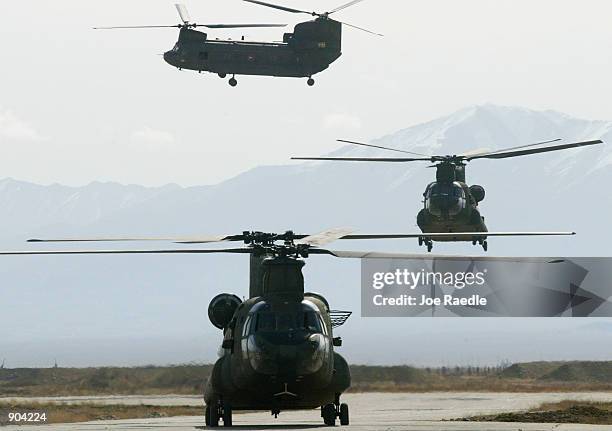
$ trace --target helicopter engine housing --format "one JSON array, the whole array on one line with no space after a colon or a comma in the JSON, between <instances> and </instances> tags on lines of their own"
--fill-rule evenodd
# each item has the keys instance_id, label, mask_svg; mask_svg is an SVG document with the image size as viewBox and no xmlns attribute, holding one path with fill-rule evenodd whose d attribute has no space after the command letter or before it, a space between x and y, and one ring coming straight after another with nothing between
<instances>
[{"instance_id":1,"label":"helicopter engine housing","mask_svg":"<svg viewBox=\"0 0 612 431\"><path fill-rule=\"evenodd\" d=\"M208 315L212 324L219 329L225 329L231 321L235 312L242 302L238 296L231 294L224 293L216 296L209 305L208 310Z\"/></svg>"},{"instance_id":2,"label":"helicopter engine housing","mask_svg":"<svg viewBox=\"0 0 612 431\"><path fill-rule=\"evenodd\" d=\"M471 194L476 201L479 202L483 201L486 195L484 187L483 187L479 185L471 185L469 189Z\"/></svg>"}]
</instances>

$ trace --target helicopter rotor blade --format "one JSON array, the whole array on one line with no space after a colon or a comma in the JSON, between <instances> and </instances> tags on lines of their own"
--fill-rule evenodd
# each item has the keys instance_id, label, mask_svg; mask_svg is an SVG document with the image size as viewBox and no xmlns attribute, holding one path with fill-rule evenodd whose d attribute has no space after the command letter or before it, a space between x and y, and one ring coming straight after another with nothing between
<instances>
[{"instance_id":1,"label":"helicopter rotor blade","mask_svg":"<svg viewBox=\"0 0 612 431\"><path fill-rule=\"evenodd\" d=\"M174 24L176 25L155 25L133 26L123 26L101 27L95 27L92 29L97 30L102 30L125 29L141 29L164 28L179 28L183 25L179 24L178 25Z\"/></svg>"},{"instance_id":2,"label":"helicopter rotor blade","mask_svg":"<svg viewBox=\"0 0 612 431\"><path fill-rule=\"evenodd\" d=\"M288 12L293 13L301 13L311 15L318 15L314 12L310 12L296 9L284 6L274 4L265 2L258 0L243 0L243 1L268 7Z\"/></svg>"},{"instance_id":3,"label":"helicopter rotor blade","mask_svg":"<svg viewBox=\"0 0 612 431\"><path fill-rule=\"evenodd\" d=\"M40 255L100 255L145 254L212 254L219 253L242 254L249 254L253 251L248 248L237 248L233 249L212 249L208 250L204 249L162 249L140 250L63 250L29 251L0 251L0 255L5 256Z\"/></svg>"},{"instance_id":4,"label":"helicopter rotor blade","mask_svg":"<svg viewBox=\"0 0 612 431\"><path fill-rule=\"evenodd\" d=\"M462 240L468 240L477 239L485 237L519 237L542 236L574 236L577 232L441 232L439 233L419 233L397 234L350 234L338 239L349 240L361 240L384 239L400 239L423 238L435 239L440 238L454 238Z\"/></svg>"},{"instance_id":5,"label":"helicopter rotor blade","mask_svg":"<svg viewBox=\"0 0 612 431\"><path fill-rule=\"evenodd\" d=\"M515 147L501 149L497 150L493 150L489 148L485 148L481 149L473 150L460 154L467 157L493 153L505 152L510 151L533 147L537 146L551 143L558 142L562 140L561 138L557 138L557 139L540 142L532 144L519 146Z\"/></svg>"},{"instance_id":6,"label":"helicopter rotor blade","mask_svg":"<svg viewBox=\"0 0 612 431\"><path fill-rule=\"evenodd\" d=\"M176 3L175 6L179 15L181 19L184 24L187 24L191 22L191 19L188 11L185 5L181 3Z\"/></svg>"},{"instance_id":7,"label":"helicopter rotor blade","mask_svg":"<svg viewBox=\"0 0 612 431\"><path fill-rule=\"evenodd\" d=\"M394 162L398 163L418 161L423 161L430 162L434 161L435 157L423 158L377 158L365 157L361 158L353 157L292 157L291 160L310 161L337 161L360 162Z\"/></svg>"},{"instance_id":8,"label":"helicopter rotor blade","mask_svg":"<svg viewBox=\"0 0 612 431\"><path fill-rule=\"evenodd\" d=\"M213 29L236 28L275 28L286 27L288 24L193 24L192 27L204 27Z\"/></svg>"},{"instance_id":9,"label":"helicopter rotor blade","mask_svg":"<svg viewBox=\"0 0 612 431\"><path fill-rule=\"evenodd\" d=\"M370 34L382 37L384 37L384 35L380 33L375 32L352 24L346 22L333 19L336 21L342 24L355 29L363 31Z\"/></svg>"},{"instance_id":10,"label":"helicopter rotor blade","mask_svg":"<svg viewBox=\"0 0 612 431\"><path fill-rule=\"evenodd\" d=\"M337 142L347 143L350 144L367 147L380 149L397 152L402 153L409 154L426 157L432 157L425 154L418 153L409 151L403 150L387 147L364 143L353 141L338 139Z\"/></svg>"},{"instance_id":11,"label":"helicopter rotor blade","mask_svg":"<svg viewBox=\"0 0 612 431\"><path fill-rule=\"evenodd\" d=\"M314 235L310 235L301 239L295 242L298 244L303 244L318 247L326 245L336 241L336 240L343 239L354 232L354 229L348 228L333 228Z\"/></svg>"},{"instance_id":12,"label":"helicopter rotor blade","mask_svg":"<svg viewBox=\"0 0 612 431\"><path fill-rule=\"evenodd\" d=\"M35 238L26 240L27 242L34 243L50 243L95 242L139 242L168 241L187 244L190 243L211 243L229 241L230 236L205 236L203 237L124 237L94 238L70 238L48 239L39 239Z\"/></svg>"},{"instance_id":13,"label":"helicopter rotor blade","mask_svg":"<svg viewBox=\"0 0 612 431\"><path fill-rule=\"evenodd\" d=\"M504 150L467 157L466 160L469 161L479 159L502 159L549 152L558 151L572 148L576 148L601 144L604 142L600 140L589 141L579 142L539 148L534 148L530 149L526 148L512 151Z\"/></svg>"},{"instance_id":14,"label":"helicopter rotor blade","mask_svg":"<svg viewBox=\"0 0 612 431\"><path fill-rule=\"evenodd\" d=\"M534 258L516 257L471 256L446 255L430 254L432 253L424 254L398 253L388 252L356 251L345 251L317 249L314 254L312 249L310 254L330 255L338 258L353 259L383 258L392 259L430 260L457 261L463 261L475 259L479 261L496 262L520 262L541 263L556 264L565 262L565 259L561 259L553 257L538 257Z\"/></svg>"},{"instance_id":15,"label":"helicopter rotor blade","mask_svg":"<svg viewBox=\"0 0 612 431\"><path fill-rule=\"evenodd\" d=\"M352 0L352 1L337 7L329 12L328 11L328 15L331 14L335 13L341 10L345 9L354 5L360 3L365 0Z\"/></svg>"}]
</instances>

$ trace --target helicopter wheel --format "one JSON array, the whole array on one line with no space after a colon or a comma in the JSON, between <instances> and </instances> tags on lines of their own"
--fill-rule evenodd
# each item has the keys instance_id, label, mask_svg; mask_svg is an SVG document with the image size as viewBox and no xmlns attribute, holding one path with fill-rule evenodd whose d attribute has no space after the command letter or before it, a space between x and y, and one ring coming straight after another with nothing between
<instances>
[{"instance_id":1,"label":"helicopter wheel","mask_svg":"<svg viewBox=\"0 0 612 431\"><path fill-rule=\"evenodd\" d=\"M313 86L315 85L315 80L311 77L310 77L307 82L308 86L312 87Z\"/></svg>"},{"instance_id":2,"label":"helicopter wheel","mask_svg":"<svg viewBox=\"0 0 612 431\"><path fill-rule=\"evenodd\" d=\"M229 81L229 85L233 87L236 87L238 83L236 79L234 78L236 77L232 77Z\"/></svg>"},{"instance_id":3,"label":"helicopter wheel","mask_svg":"<svg viewBox=\"0 0 612 431\"><path fill-rule=\"evenodd\" d=\"M222 79L226 78L227 74L225 73L218 73L218 76Z\"/></svg>"},{"instance_id":4,"label":"helicopter wheel","mask_svg":"<svg viewBox=\"0 0 612 431\"><path fill-rule=\"evenodd\" d=\"M211 426L212 427L218 427L219 425L220 414L219 409L217 405L211 406L207 405L206 407L206 411L208 414L208 421L207 425Z\"/></svg>"},{"instance_id":5,"label":"helicopter wheel","mask_svg":"<svg viewBox=\"0 0 612 431\"><path fill-rule=\"evenodd\" d=\"M432 241L428 241L427 244L427 248L428 252L431 252L433 248L433 243Z\"/></svg>"},{"instance_id":6,"label":"helicopter wheel","mask_svg":"<svg viewBox=\"0 0 612 431\"><path fill-rule=\"evenodd\" d=\"M206 405L205 408L205 424L206 426L210 426L211 424L211 410L209 405Z\"/></svg>"},{"instance_id":7,"label":"helicopter wheel","mask_svg":"<svg viewBox=\"0 0 612 431\"><path fill-rule=\"evenodd\" d=\"M224 403L223 404L223 412L222 416L223 420L223 426L226 427L232 427L232 409L231 405Z\"/></svg>"},{"instance_id":8,"label":"helicopter wheel","mask_svg":"<svg viewBox=\"0 0 612 431\"><path fill-rule=\"evenodd\" d=\"M335 405L330 403L325 405L321 408L321 415L326 426L335 426L335 422L337 414L336 413L336 409Z\"/></svg>"},{"instance_id":9,"label":"helicopter wheel","mask_svg":"<svg viewBox=\"0 0 612 431\"><path fill-rule=\"evenodd\" d=\"M349 408L347 404L343 403L340 406L340 414L339 412L340 424L343 426L349 425Z\"/></svg>"},{"instance_id":10,"label":"helicopter wheel","mask_svg":"<svg viewBox=\"0 0 612 431\"><path fill-rule=\"evenodd\" d=\"M488 251L488 243L485 239L485 241L483 241L482 246L485 252Z\"/></svg>"},{"instance_id":11,"label":"helicopter wheel","mask_svg":"<svg viewBox=\"0 0 612 431\"><path fill-rule=\"evenodd\" d=\"M419 236L418 241L419 246L422 246L423 244L423 239L424 238L420 237Z\"/></svg>"}]
</instances>

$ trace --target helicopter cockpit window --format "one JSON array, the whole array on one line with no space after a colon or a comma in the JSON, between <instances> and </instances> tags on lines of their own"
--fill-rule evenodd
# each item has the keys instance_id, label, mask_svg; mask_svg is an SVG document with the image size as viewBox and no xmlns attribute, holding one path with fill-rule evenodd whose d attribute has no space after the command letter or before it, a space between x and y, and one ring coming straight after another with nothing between
<instances>
[{"instance_id":1,"label":"helicopter cockpit window","mask_svg":"<svg viewBox=\"0 0 612 431\"><path fill-rule=\"evenodd\" d=\"M320 319L316 313L312 311L301 311L296 314L292 313L282 313L264 312L256 313L253 317L254 324L250 324L249 333L259 332L282 331L305 330L314 333L323 333L323 328Z\"/></svg>"},{"instance_id":2,"label":"helicopter cockpit window","mask_svg":"<svg viewBox=\"0 0 612 431\"><path fill-rule=\"evenodd\" d=\"M425 205L427 210L433 215L440 216L445 213L451 215L456 215L465 207L466 201L466 195L464 190L458 183L434 183L427 187L425 194Z\"/></svg>"},{"instance_id":3,"label":"helicopter cockpit window","mask_svg":"<svg viewBox=\"0 0 612 431\"><path fill-rule=\"evenodd\" d=\"M258 313L256 319L255 331L259 332L274 331L276 328L276 319L274 313Z\"/></svg>"}]
</instances>

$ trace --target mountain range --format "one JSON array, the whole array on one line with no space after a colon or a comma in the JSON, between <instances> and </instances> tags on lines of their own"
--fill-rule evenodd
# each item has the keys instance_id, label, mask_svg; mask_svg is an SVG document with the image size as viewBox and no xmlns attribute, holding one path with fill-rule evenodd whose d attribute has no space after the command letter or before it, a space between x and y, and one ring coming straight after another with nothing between
<instances>
[{"instance_id":1,"label":"mountain range","mask_svg":"<svg viewBox=\"0 0 612 431\"><path fill-rule=\"evenodd\" d=\"M32 248L22 240L32 237L69 236L176 235L231 234L247 230L315 232L332 227L348 226L370 233L417 232L416 215L422 204L422 191L436 176L426 163L336 163L316 162L257 167L213 186L183 187L173 184L155 188L96 182L83 187L43 186L10 179L0 180L0 238L3 248ZM247 262L243 257L161 256L6 257L0 267L4 311L0 314L0 355L15 365L43 365L54 358L72 365L88 365L161 362L211 361L220 338L207 321L206 311L210 298L221 291L246 295ZM484 185L488 195L480 207L491 231L566 230L578 232L572 238L491 238L489 255L609 256L612 234L609 227L612 195L606 187L612 183L612 148L609 144L513 159L473 161L467 168L468 183ZM353 317L341 331L347 340L345 350L352 362L432 364L493 362L502 360L597 359L612 352L596 340L607 332L590 322L562 319L535 320L491 319L485 326L471 319L444 319L378 320ZM555 111L535 111L522 108L487 105L468 107L447 116L409 127L370 142L379 145L428 154L458 154L475 148L499 149L559 138L566 142L594 139L612 142L612 122L577 119ZM336 308L359 309L359 264L315 256L306 268L309 290L322 291ZM334 244L337 249L387 249L420 253L416 241L361 242ZM382 150L343 145L332 156L395 156ZM480 249L464 244L440 244L433 252L483 254ZM389 323L406 325L398 340L387 331ZM387 347L374 356L372 347L380 343ZM362 343L352 343L350 337L363 337ZM427 343L433 336L440 343Z\"/></svg>"}]
</instances>

